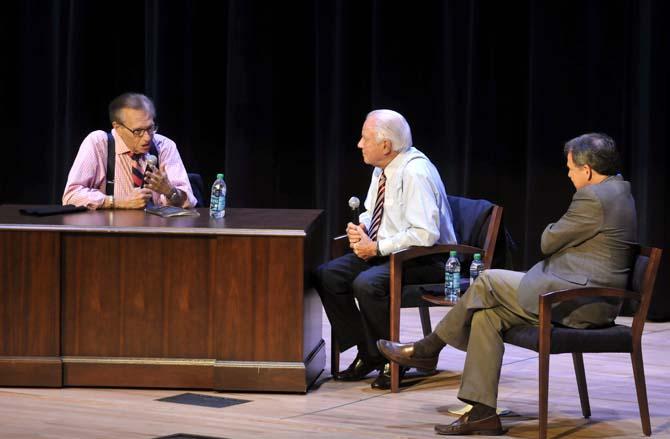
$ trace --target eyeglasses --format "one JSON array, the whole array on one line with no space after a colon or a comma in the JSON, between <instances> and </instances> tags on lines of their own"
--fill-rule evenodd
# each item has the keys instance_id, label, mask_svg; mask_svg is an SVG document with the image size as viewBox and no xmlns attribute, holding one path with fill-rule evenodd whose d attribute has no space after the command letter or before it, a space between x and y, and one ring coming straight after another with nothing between
<instances>
[{"instance_id":1,"label":"eyeglasses","mask_svg":"<svg viewBox=\"0 0 670 439\"><path fill-rule=\"evenodd\" d=\"M152 136L156 133L158 129L158 125L152 125L151 127L147 128L130 129L122 123L118 121L118 123L132 133L134 137L139 137L137 138L144 136L145 133L149 133L150 136Z\"/></svg>"}]
</instances>

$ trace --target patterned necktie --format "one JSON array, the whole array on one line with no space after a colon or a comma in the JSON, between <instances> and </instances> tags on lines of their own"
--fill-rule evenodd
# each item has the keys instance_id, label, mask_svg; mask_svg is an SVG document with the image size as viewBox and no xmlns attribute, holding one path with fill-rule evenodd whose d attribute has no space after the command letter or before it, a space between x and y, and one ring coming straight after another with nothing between
<instances>
[{"instance_id":1,"label":"patterned necktie","mask_svg":"<svg viewBox=\"0 0 670 439\"><path fill-rule=\"evenodd\" d=\"M143 157L143 154L131 154L132 164L132 178L134 187L142 187L143 183L144 175L141 165L139 163L139 159Z\"/></svg>"},{"instance_id":2,"label":"patterned necktie","mask_svg":"<svg viewBox=\"0 0 670 439\"><path fill-rule=\"evenodd\" d=\"M378 231L382 220L384 199L386 177L383 170L379 178L378 187L377 198L376 200L372 218L369 236L372 241L376 241Z\"/></svg>"}]
</instances>

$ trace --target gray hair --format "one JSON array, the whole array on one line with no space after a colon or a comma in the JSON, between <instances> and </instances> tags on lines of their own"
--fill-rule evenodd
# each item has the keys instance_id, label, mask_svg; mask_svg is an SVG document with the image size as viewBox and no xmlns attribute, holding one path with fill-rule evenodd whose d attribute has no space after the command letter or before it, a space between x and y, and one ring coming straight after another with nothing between
<instances>
[{"instance_id":1,"label":"gray hair","mask_svg":"<svg viewBox=\"0 0 670 439\"><path fill-rule=\"evenodd\" d=\"M572 159L575 164L581 166L588 165L597 172L602 175L616 175L619 170L619 157L614 140L608 135L601 133L588 133L567 141L564 147L564 155L567 157L569 153L572 153Z\"/></svg>"},{"instance_id":2,"label":"gray hair","mask_svg":"<svg viewBox=\"0 0 670 439\"><path fill-rule=\"evenodd\" d=\"M374 123L377 141L389 140L392 146L392 150L398 152L402 152L413 146L411 131L409 124L401 114L392 110L384 109L378 109L368 113L366 120L374 117L375 123Z\"/></svg>"},{"instance_id":3,"label":"gray hair","mask_svg":"<svg viewBox=\"0 0 670 439\"><path fill-rule=\"evenodd\" d=\"M127 108L144 111L150 115L152 119L155 119L156 115L155 107L150 98L142 94L136 93L125 93L111 100L109 107L109 114L110 122L122 122L121 119L120 113L122 109Z\"/></svg>"}]
</instances>

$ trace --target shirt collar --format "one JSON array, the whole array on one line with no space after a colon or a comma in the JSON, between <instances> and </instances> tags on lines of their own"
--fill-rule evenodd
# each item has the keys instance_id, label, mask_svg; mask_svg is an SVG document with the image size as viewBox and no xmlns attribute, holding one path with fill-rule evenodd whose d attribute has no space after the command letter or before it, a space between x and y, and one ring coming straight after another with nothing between
<instances>
[{"instance_id":1,"label":"shirt collar","mask_svg":"<svg viewBox=\"0 0 670 439\"><path fill-rule=\"evenodd\" d=\"M410 159L415 157L419 151L413 147L409 147L408 149L402 152L395 157L383 170L387 179L391 178L404 167L404 166ZM382 170L381 168L375 168L375 175L378 176L381 174Z\"/></svg>"},{"instance_id":2,"label":"shirt collar","mask_svg":"<svg viewBox=\"0 0 670 439\"><path fill-rule=\"evenodd\" d=\"M606 178L603 182L610 181L623 181L623 176L620 174L614 174L616 175L611 175Z\"/></svg>"}]
</instances>

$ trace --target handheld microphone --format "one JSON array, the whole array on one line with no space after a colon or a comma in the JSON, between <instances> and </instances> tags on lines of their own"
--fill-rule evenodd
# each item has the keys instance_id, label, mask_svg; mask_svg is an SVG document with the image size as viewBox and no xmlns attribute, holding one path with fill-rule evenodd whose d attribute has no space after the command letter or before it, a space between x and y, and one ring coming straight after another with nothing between
<instances>
[{"instance_id":1,"label":"handheld microphone","mask_svg":"<svg viewBox=\"0 0 670 439\"><path fill-rule=\"evenodd\" d=\"M156 156L152 154L147 154L146 159L147 167L151 166L152 168L156 168L157 166L158 160Z\"/></svg>"},{"instance_id":2,"label":"handheld microphone","mask_svg":"<svg viewBox=\"0 0 670 439\"><path fill-rule=\"evenodd\" d=\"M353 196L349 199L348 204L351 210L350 215L351 213L351 222L356 225L359 225L359 211L360 201L357 197Z\"/></svg>"},{"instance_id":3,"label":"handheld microphone","mask_svg":"<svg viewBox=\"0 0 670 439\"><path fill-rule=\"evenodd\" d=\"M151 154L147 154L145 158L146 162L146 164L145 173L147 169L148 170L152 172L154 172L155 169L157 164L157 158L155 155ZM144 188L144 183L143 181L142 188Z\"/></svg>"},{"instance_id":4,"label":"handheld microphone","mask_svg":"<svg viewBox=\"0 0 670 439\"><path fill-rule=\"evenodd\" d=\"M146 162L146 169L150 170L152 173L156 169L158 161L157 157L155 155L151 154L147 154L145 158ZM153 202L152 200L148 200L147 205L147 207L151 207L153 206ZM142 187L144 187L144 183L143 181Z\"/></svg>"}]
</instances>

